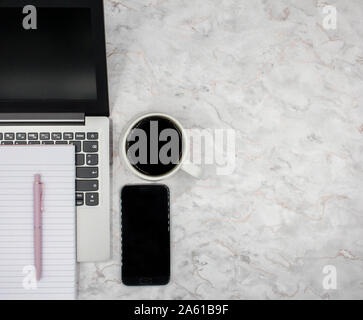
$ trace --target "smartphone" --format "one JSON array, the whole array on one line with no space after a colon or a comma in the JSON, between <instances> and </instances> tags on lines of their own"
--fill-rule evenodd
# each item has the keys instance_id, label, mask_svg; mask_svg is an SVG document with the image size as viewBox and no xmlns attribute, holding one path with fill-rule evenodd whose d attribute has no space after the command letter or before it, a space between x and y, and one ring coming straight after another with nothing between
<instances>
[{"instance_id":1,"label":"smartphone","mask_svg":"<svg viewBox=\"0 0 363 320\"><path fill-rule=\"evenodd\" d=\"M121 192L122 232L122 282L126 285L164 285L168 283L170 278L170 231L169 220L170 216L169 195L169 189L166 185L156 184L148 185L128 185L124 187Z\"/></svg>"}]
</instances>

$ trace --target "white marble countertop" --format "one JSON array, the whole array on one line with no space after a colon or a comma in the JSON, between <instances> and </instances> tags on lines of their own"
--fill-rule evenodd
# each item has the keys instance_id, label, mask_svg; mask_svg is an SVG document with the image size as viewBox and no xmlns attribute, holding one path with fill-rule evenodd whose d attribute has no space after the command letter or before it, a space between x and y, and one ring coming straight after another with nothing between
<instances>
[{"instance_id":1,"label":"white marble countertop","mask_svg":"<svg viewBox=\"0 0 363 320\"><path fill-rule=\"evenodd\" d=\"M112 260L101 263L80 264L79 299L318 299L363 298L363 2L359 0L336 0L329 4L337 7L337 29L325 29L323 8L329 3L321 0L194 0L105 0L106 30L109 74L109 87L113 127ZM236 166L232 175L220 176L211 173L198 181L182 172L165 181L171 190L172 277L169 285L158 287L127 287L120 283L120 222L119 191L124 184L143 182L128 171L118 154L118 145L123 129L134 116L151 111L162 111L177 117L186 128L234 129L236 133ZM337 287L328 289L323 287L323 267L332 265L336 271Z\"/></svg>"}]
</instances>

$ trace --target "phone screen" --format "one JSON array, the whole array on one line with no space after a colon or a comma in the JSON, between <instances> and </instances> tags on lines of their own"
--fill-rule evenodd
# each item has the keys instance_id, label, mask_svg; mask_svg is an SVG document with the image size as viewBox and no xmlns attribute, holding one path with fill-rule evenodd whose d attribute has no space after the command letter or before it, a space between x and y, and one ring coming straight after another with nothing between
<instances>
[{"instance_id":1,"label":"phone screen","mask_svg":"<svg viewBox=\"0 0 363 320\"><path fill-rule=\"evenodd\" d=\"M170 243L169 220L169 190L167 186L163 185L131 185L123 187L121 197L122 219L122 280L125 285L160 285L169 283L170 273Z\"/></svg>"}]
</instances>

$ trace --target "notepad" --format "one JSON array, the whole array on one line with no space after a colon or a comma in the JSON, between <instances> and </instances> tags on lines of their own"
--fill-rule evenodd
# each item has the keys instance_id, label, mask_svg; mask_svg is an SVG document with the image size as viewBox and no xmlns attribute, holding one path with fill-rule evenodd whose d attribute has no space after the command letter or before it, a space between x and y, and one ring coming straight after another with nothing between
<instances>
[{"instance_id":1,"label":"notepad","mask_svg":"<svg viewBox=\"0 0 363 320\"><path fill-rule=\"evenodd\" d=\"M0 146L0 299L74 299L76 295L76 274L75 187L75 154L74 147L70 145L41 146ZM37 173L41 174L44 190L43 202L42 277L40 281L35 281L33 225L33 187L34 177Z\"/></svg>"}]
</instances>

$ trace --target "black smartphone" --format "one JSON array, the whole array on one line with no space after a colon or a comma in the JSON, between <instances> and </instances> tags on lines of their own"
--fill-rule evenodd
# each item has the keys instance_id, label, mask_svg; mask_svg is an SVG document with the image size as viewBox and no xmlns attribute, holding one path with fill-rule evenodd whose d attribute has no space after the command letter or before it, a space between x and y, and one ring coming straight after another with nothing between
<instances>
[{"instance_id":1,"label":"black smartphone","mask_svg":"<svg viewBox=\"0 0 363 320\"><path fill-rule=\"evenodd\" d=\"M170 237L169 220L170 216L169 201L169 189L166 185L156 184L148 185L128 185L124 187L121 192L122 234L122 282L126 285L164 285L168 283L170 278Z\"/></svg>"}]
</instances>

